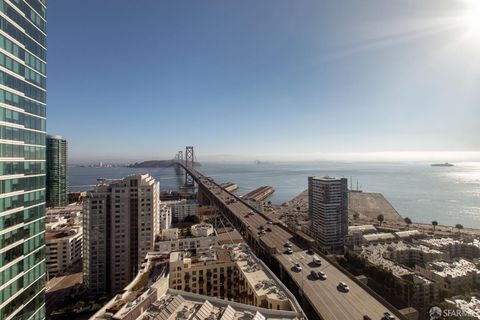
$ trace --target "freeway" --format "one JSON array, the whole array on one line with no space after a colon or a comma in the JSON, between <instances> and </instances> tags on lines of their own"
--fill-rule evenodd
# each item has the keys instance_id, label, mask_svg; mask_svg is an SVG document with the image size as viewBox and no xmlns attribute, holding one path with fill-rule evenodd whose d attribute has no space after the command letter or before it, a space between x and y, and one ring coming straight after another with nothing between
<instances>
[{"instance_id":1,"label":"freeway","mask_svg":"<svg viewBox=\"0 0 480 320\"><path fill-rule=\"evenodd\" d=\"M312 265L312 256L308 255L304 246L295 241L295 234L287 230L276 223L270 223L268 217L254 210L233 194L225 190L219 185L196 170L190 167L186 168L183 163L180 163L194 179L238 218L246 227L265 247L273 249L274 255L277 260L301 290L321 319L332 320L356 319L361 320L366 316L373 320L383 319L385 313L396 314L398 320L399 312L392 307L388 307L354 281L347 275L326 259L322 258L322 266L316 267ZM310 275L311 269L326 272L328 280L313 280ZM339 282L346 282L350 288L350 292L342 292L337 289ZM291 242L293 254L285 254L285 243ZM263 235L257 234L261 226L272 229ZM302 272L296 272L293 267L293 263L300 263L302 267Z\"/></svg>"},{"instance_id":2,"label":"freeway","mask_svg":"<svg viewBox=\"0 0 480 320\"><path fill-rule=\"evenodd\" d=\"M391 312L385 306L325 259L321 259L322 265L318 266L314 264L312 256L303 251L295 252L291 255L279 254L276 259L286 268L288 268L292 277L297 284L303 291L309 300L320 313L324 319L333 319L337 320L350 319L357 319L361 320L365 314L372 319L382 319L385 312ZM328 276L326 280L315 279L310 275L311 270L324 272ZM349 292L343 292L338 287L340 282L346 283L350 288ZM295 263L299 263L303 269L299 272L295 271L291 266Z\"/></svg>"}]
</instances>

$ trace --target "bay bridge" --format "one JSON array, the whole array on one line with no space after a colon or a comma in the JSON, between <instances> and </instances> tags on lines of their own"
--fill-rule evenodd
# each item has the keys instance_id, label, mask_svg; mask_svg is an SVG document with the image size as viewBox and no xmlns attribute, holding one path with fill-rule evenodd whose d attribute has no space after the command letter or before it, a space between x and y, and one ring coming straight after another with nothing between
<instances>
[{"instance_id":1,"label":"bay bridge","mask_svg":"<svg viewBox=\"0 0 480 320\"><path fill-rule=\"evenodd\" d=\"M287 228L284 224L269 217L263 213L258 211L241 198L226 190L218 183L195 168L195 155L193 146L187 146L185 152L185 159L181 150L175 157L177 175L183 170L185 175L185 186L190 188L197 184L198 189L197 198L202 205L210 205L216 208L231 225L239 232L255 254L268 266L296 297L309 319L342 320L355 320L370 319L374 320L389 319L407 319L403 314L368 287L339 266L334 260L315 249L315 241L301 232L295 232ZM311 270L316 272L321 271L325 273L327 277L325 281L312 279L310 275ZM320 267L312 262L312 256L313 251L322 259ZM339 282L345 282L350 288L349 292L344 292L338 289ZM299 264L302 268L296 268L293 264ZM394 318L386 318L387 314Z\"/></svg>"}]
</instances>

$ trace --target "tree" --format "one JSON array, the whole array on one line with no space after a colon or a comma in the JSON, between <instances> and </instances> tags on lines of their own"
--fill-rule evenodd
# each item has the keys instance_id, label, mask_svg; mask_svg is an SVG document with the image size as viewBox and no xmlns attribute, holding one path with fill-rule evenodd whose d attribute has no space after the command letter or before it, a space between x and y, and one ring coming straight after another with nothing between
<instances>
[{"instance_id":1,"label":"tree","mask_svg":"<svg viewBox=\"0 0 480 320\"><path fill-rule=\"evenodd\" d=\"M463 225L461 224L456 224L455 227L458 231L460 234L460 230L463 229Z\"/></svg>"},{"instance_id":2,"label":"tree","mask_svg":"<svg viewBox=\"0 0 480 320\"><path fill-rule=\"evenodd\" d=\"M378 222L379 220L379 222L381 226L384 220L384 216L383 214L379 214L377 217Z\"/></svg>"},{"instance_id":3,"label":"tree","mask_svg":"<svg viewBox=\"0 0 480 320\"><path fill-rule=\"evenodd\" d=\"M353 215L354 220L357 220L359 217L359 213L355 212Z\"/></svg>"},{"instance_id":4,"label":"tree","mask_svg":"<svg viewBox=\"0 0 480 320\"><path fill-rule=\"evenodd\" d=\"M404 220L407 225L408 230L409 229L411 224L412 224L412 220L408 217L407 216Z\"/></svg>"},{"instance_id":5,"label":"tree","mask_svg":"<svg viewBox=\"0 0 480 320\"><path fill-rule=\"evenodd\" d=\"M434 233L436 229L436 227L438 224L438 222L437 221L432 221L431 223L433 226Z\"/></svg>"}]
</instances>

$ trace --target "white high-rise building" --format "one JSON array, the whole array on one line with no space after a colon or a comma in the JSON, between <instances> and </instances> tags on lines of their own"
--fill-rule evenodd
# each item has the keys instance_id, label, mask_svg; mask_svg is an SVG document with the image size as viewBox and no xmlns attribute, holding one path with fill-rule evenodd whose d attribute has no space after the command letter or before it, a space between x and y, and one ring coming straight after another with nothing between
<instances>
[{"instance_id":1,"label":"white high-rise building","mask_svg":"<svg viewBox=\"0 0 480 320\"><path fill-rule=\"evenodd\" d=\"M348 194L347 179L343 178L319 177L308 177L309 197L309 216L311 224L311 235L326 248L332 250L343 250L345 237L348 233Z\"/></svg>"},{"instance_id":2,"label":"white high-rise building","mask_svg":"<svg viewBox=\"0 0 480 320\"><path fill-rule=\"evenodd\" d=\"M182 222L186 218L190 216L194 216L199 217L199 204L197 200L193 200L181 199L183 200L167 201L161 202L171 207L172 215L172 222Z\"/></svg>"},{"instance_id":3,"label":"white high-rise building","mask_svg":"<svg viewBox=\"0 0 480 320\"><path fill-rule=\"evenodd\" d=\"M84 205L84 250L83 254L84 266L84 282L92 294L114 293L122 290L136 275L147 253L153 251L155 236L160 234L160 224L159 220L160 212L160 184L149 174L143 175L131 175L121 180L103 181L96 186L95 190L88 193Z\"/></svg>"},{"instance_id":4,"label":"white high-rise building","mask_svg":"<svg viewBox=\"0 0 480 320\"><path fill-rule=\"evenodd\" d=\"M161 231L161 230L168 229L171 227L172 221L172 208L166 204L162 203L160 206L160 213L159 222Z\"/></svg>"}]
</instances>

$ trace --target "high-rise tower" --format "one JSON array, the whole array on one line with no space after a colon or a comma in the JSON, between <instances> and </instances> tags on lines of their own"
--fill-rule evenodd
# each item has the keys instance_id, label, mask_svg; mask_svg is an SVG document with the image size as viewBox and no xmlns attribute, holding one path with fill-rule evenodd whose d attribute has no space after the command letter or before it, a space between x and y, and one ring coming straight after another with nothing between
<instances>
[{"instance_id":1,"label":"high-rise tower","mask_svg":"<svg viewBox=\"0 0 480 320\"><path fill-rule=\"evenodd\" d=\"M94 190L88 193L84 202L83 225L84 232L83 245L83 266L84 282L92 295L99 295L117 293L134 279L147 253L153 249L155 236L159 234L160 224L159 218L160 212L160 184L149 174L143 175L131 175L121 180L105 181L98 184Z\"/></svg>"},{"instance_id":2,"label":"high-rise tower","mask_svg":"<svg viewBox=\"0 0 480 320\"><path fill-rule=\"evenodd\" d=\"M68 205L68 149L66 140L59 136L48 135L46 142L46 200L46 207L62 207Z\"/></svg>"},{"instance_id":3,"label":"high-rise tower","mask_svg":"<svg viewBox=\"0 0 480 320\"><path fill-rule=\"evenodd\" d=\"M21 319L36 320L45 318L45 242L44 238L45 212L45 168L46 92L46 0L0 0L0 320Z\"/></svg>"},{"instance_id":4,"label":"high-rise tower","mask_svg":"<svg viewBox=\"0 0 480 320\"><path fill-rule=\"evenodd\" d=\"M344 239L348 232L348 192L347 179L343 178L342 179L327 177L308 177L309 208L309 216L311 224L311 235L326 248L332 250L343 250Z\"/></svg>"}]
</instances>

